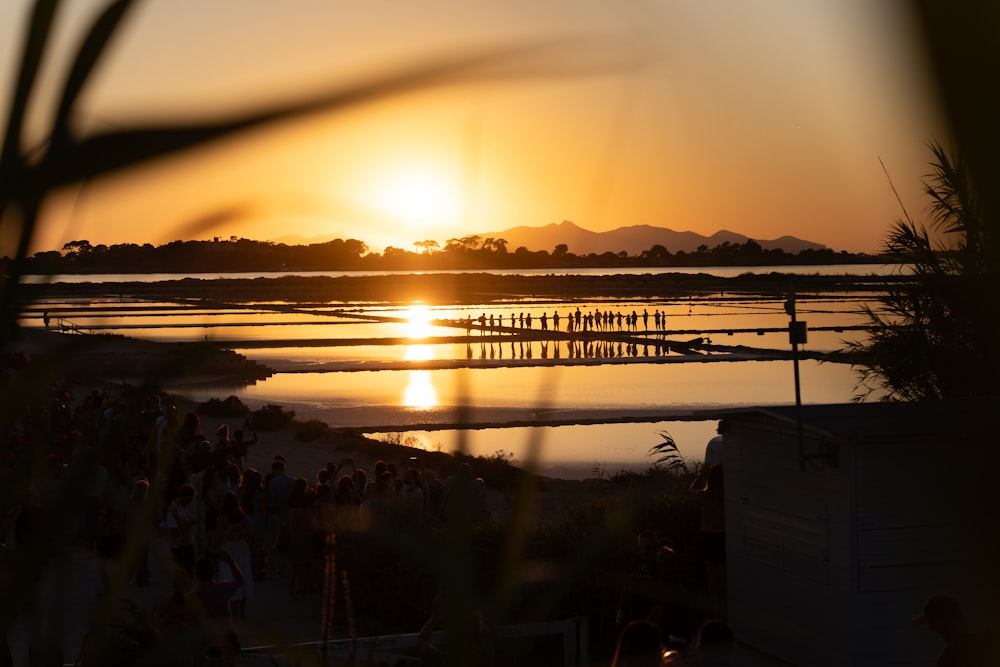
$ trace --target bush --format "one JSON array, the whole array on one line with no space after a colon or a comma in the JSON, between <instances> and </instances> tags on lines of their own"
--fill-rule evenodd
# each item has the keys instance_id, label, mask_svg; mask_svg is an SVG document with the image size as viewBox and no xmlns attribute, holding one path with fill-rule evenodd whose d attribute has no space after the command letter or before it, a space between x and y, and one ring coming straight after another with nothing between
<instances>
[{"instance_id":1,"label":"bush","mask_svg":"<svg viewBox=\"0 0 1000 667\"><path fill-rule=\"evenodd\" d=\"M291 424L295 417L295 411L286 409L279 405L271 404L267 404L261 408L252 412L251 417L251 422L254 429L262 431L276 430L282 428Z\"/></svg>"},{"instance_id":2,"label":"bush","mask_svg":"<svg viewBox=\"0 0 1000 667\"><path fill-rule=\"evenodd\" d=\"M488 486L499 489L506 489L515 488L520 481L525 471L518 467L512 453L503 450L499 450L488 456L472 456L456 453L456 463L469 463L474 477L482 477Z\"/></svg>"},{"instance_id":3,"label":"bush","mask_svg":"<svg viewBox=\"0 0 1000 667\"><path fill-rule=\"evenodd\" d=\"M314 441L326 435L331 432L330 428L325 422L313 419L303 423L297 430L295 436L296 440L302 442L309 442Z\"/></svg>"},{"instance_id":4,"label":"bush","mask_svg":"<svg viewBox=\"0 0 1000 667\"><path fill-rule=\"evenodd\" d=\"M218 418L238 418L246 415L250 412L249 408L237 397L232 395L223 400L213 398L205 402L199 404L196 410L197 414Z\"/></svg>"}]
</instances>

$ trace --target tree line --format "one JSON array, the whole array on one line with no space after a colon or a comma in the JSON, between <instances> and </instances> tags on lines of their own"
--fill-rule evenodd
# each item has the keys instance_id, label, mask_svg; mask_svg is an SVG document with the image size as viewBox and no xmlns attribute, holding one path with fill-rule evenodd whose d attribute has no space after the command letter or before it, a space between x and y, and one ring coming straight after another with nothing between
<instances>
[{"instance_id":1,"label":"tree line","mask_svg":"<svg viewBox=\"0 0 1000 667\"><path fill-rule=\"evenodd\" d=\"M703 245L691 252L671 252L662 245L656 244L634 256L624 251L582 254L573 254L567 244L557 244L552 251L542 250L533 251L522 246L511 252L505 239L470 235L448 240L443 248L435 241L418 241L411 250L389 246L380 253L371 250L364 242L354 239L338 239L310 245L292 245L234 237L227 239L176 241L161 245L127 243L110 245L93 245L87 240L76 240L65 244L61 250L39 252L27 259L27 272L39 274L72 273L138 273L369 270L462 270L637 267L748 266L799 264L867 263L881 261L879 256L838 252L828 249L805 249L795 254L779 249L765 249L752 239L742 243L725 242L712 248Z\"/></svg>"}]
</instances>

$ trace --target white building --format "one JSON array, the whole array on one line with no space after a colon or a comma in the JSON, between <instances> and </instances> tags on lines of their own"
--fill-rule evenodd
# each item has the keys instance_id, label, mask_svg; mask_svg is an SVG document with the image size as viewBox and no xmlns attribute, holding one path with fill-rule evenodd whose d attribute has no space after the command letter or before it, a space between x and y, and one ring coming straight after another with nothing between
<instances>
[{"instance_id":1,"label":"white building","mask_svg":"<svg viewBox=\"0 0 1000 667\"><path fill-rule=\"evenodd\" d=\"M979 401L863 404L808 406L801 408L801 435L795 407L737 410L727 413L724 448L729 619L738 640L788 662L809 667L853 665L933 665L944 642L925 628L912 626L924 599L935 592L954 595L976 625L1000 617L1000 551L1000 438L990 422L1000 413L1000 399Z\"/></svg>"}]
</instances>

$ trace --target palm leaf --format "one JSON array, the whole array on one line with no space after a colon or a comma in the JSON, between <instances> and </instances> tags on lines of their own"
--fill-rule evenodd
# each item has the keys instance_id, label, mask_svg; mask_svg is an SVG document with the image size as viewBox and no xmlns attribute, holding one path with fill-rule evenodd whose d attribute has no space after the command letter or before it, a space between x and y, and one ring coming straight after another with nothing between
<instances>
[{"instance_id":1,"label":"palm leaf","mask_svg":"<svg viewBox=\"0 0 1000 667\"><path fill-rule=\"evenodd\" d=\"M113 36L117 31L127 11L133 4L132 0L114 0L99 16L87 34L76 54L63 89L54 124L54 140L68 136L70 115L79 97L108 46Z\"/></svg>"},{"instance_id":2,"label":"palm leaf","mask_svg":"<svg viewBox=\"0 0 1000 667\"><path fill-rule=\"evenodd\" d=\"M49 188L61 187L196 147L264 125L289 120L309 114L340 109L419 88L464 82L482 82L486 80L522 79L531 76L543 77L590 76L610 69L639 66L636 59L609 59L596 69L592 58L577 62L568 59L551 43L535 43L509 48L487 50L458 59L454 58L424 64L350 87L232 117L218 122L154 125L98 134L70 143L49 159L38 179Z\"/></svg>"},{"instance_id":3,"label":"palm leaf","mask_svg":"<svg viewBox=\"0 0 1000 667\"><path fill-rule=\"evenodd\" d=\"M20 161L20 144L25 112L44 53L45 48L59 2L55 0L37 0L28 24L26 41L20 64L5 135L0 163L0 172L6 177L7 171ZM0 215L5 201L3 195L5 178L0 180Z\"/></svg>"}]
</instances>

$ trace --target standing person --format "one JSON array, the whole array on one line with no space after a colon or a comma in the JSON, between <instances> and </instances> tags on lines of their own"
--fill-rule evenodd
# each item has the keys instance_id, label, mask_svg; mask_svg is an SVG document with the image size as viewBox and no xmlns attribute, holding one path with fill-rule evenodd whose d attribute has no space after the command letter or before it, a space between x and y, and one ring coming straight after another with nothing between
<instances>
[{"instance_id":1,"label":"standing person","mask_svg":"<svg viewBox=\"0 0 1000 667\"><path fill-rule=\"evenodd\" d=\"M187 624L186 601L191 589L192 581L191 575L183 569L176 569L171 575L171 592L164 596L158 601L155 611L155 618L160 628L165 631L182 630Z\"/></svg>"},{"instance_id":2,"label":"standing person","mask_svg":"<svg viewBox=\"0 0 1000 667\"><path fill-rule=\"evenodd\" d=\"M618 640L611 667L660 667L663 663L666 652L659 629L653 624L647 621L631 621L623 630Z\"/></svg>"},{"instance_id":3,"label":"standing person","mask_svg":"<svg viewBox=\"0 0 1000 667\"><path fill-rule=\"evenodd\" d=\"M228 552L224 550L219 553L219 560L228 566L232 579L224 580L219 578L216 564L211 558L203 557L198 560L195 567L197 586L187 599L187 613L189 622L201 628L203 635L202 641L205 649L217 652L228 651L235 636L232 629L232 619L230 607L230 600L233 595L245 582L244 574Z\"/></svg>"},{"instance_id":4,"label":"standing person","mask_svg":"<svg viewBox=\"0 0 1000 667\"><path fill-rule=\"evenodd\" d=\"M475 665L481 667L492 667L496 663L494 639L484 615L480 610L468 607L462 608L456 603L446 600L443 593L439 593L433 600L431 614L425 622L418 634L416 648L424 664L430 665L455 664ZM449 636L449 642L443 648L433 644L434 631L445 629Z\"/></svg>"},{"instance_id":5,"label":"standing person","mask_svg":"<svg viewBox=\"0 0 1000 667\"><path fill-rule=\"evenodd\" d=\"M205 469L201 476L199 495L200 502L199 515L201 522L198 535L199 553L203 553L214 543L214 538L217 527L219 510L223 493L217 467L213 465Z\"/></svg>"},{"instance_id":6,"label":"standing person","mask_svg":"<svg viewBox=\"0 0 1000 667\"><path fill-rule=\"evenodd\" d=\"M176 497L167 510L166 524L170 534L170 540L171 552L178 566L186 571L190 575L194 575L195 557L195 532L198 522L198 514L193 504L196 494L195 488L190 484L184 484L178 489Z\"/></svg>"},{"instance_id":7,"label":"standing person","mask_svg":"<svg viewBox=\"0 0 1000 667\"><path fill-rule=\"evenodd\" d=\"M166 411L164 421L157 424L156 465L152 481L157 501L157 518L161 520L165 519L167 508L176 496L178 488L187 481L187 472L185 468L184 455L179 445L179 433L176 406L169 406Z\"/></svg>"},{"instance_id":8,"label":"standing person","mask_svg":"<svg viewBox=\"0 0 1000 667\"><path fill-rule=\"evenodd\" d=\"M216 550L229 554L243 572L247 575L253 572L253 536L249 521L240 504L236 491L229 491L222 497L215 538ZM231 598L233 605L232 614L240 620L246 620L246 607L248 600L253 597L254 589L253 576L246 576L242 586L234 592ZM220 568L220 580L234 579L234 576L224 561Z\"/></svg>"},{"instance_id":9,"label":"standing person","mask_svg":"<svg viewBox=\"0 0 1000 667\"><path fill-rule=\"evenodd\" d=\"M695 644L696 654L696 667L725 667L733 664L734 640L732 630L726 622L718 619L710 619L701 624L698 630Z\"/></svg>"},{"instance_id":10,"label":"standing person","mask_svg":"<svg viewBox=\"0 0 1000 667\"><path fill-rule=\"evenodd\" d=\"M246 516L250 526L253 570L244 574L251 574L255 580L262 580L266 575L266 559L264 549L266 530L264 518L264 501L263 478L259 471L253 468L247 468L244 472L239 490L240 504Z\"/></svg>"},{"instance_id":11,"label":"standing person","mask_svg":"<svg viewBox=\"0 0 1000 667\"><path fill-rule=\"evenodd\" d=\"M721 419L717 426L717 435L712 437L707 444L704 461L705 465L723 464L723 454L724 434L726 430L726 422Z\"/></svg>"},{"instance_id":12,"label":"standing person","mask_svg":"<svg viewBox=\"0 0 1000 667\"><path fill-rule=\"evenodd\" d=\"M212 449L215 461L222 461L227 459L231 454L232 444L230 436L230 430L228 424L221 424L216 429L216 441Z\"/></svg>"},{"instance_id":13,"label":"standing person","mask_svg":"<svg viewBox=\"0 0 1000 667\"><path fill-rule=\"evenodd\" d=\"M184 419L177 432L177 441L181 451L186 453L202 439L205 437L200 428L200 421L197 413L189 412L185 414Z\"/></svg>"},{"instance_id":14,"label":"standing person","mask_svg":"<svg viewBox=\"0 0 1000 667\"><path fill-rule=\"evenodd\" d=\"M190 640L187 607L187 598L191 590L192 576L183 569L175 569L171 575L171 592L159 599L154 611L155 622L160 634L162 650L170 656L166 664L173 665L191 664L196 658L188 653L192 647L187 644Z\"/></svg>"},{"instance_id":15,"label":"standing person","mask_svg":"<svg viewBox=\"0 0 1000 667\"><path fill-rule=\"evenodd\" d=\"M357 527L359 507L356 496L353 476L344 474L339 478L334 496L335 511L334 522L337 530L340 535Z\"/></svg>"},{"instance_id":16,"label":"standing person","mask_svg":"<svg viewBox=\"0 0 1000 667\"><path fill-rule=\"evenodd\" d=\"M283 459L277 457L272 461L270 477L265 483L264 508L266 541L265 545L266 555L270 556L288 515L289 507L289 502L294 484L294 480L286 474L285 463Z\"/></svg>"},{"instance_id":17,"label":"standing person","mask_svg":"<svg viewBox=\"0 0 1000 667\"><path fill-rule=\"evenodd\" d=\"M408 467L404 474L403 483L399 495L404 511L408 517L418 520L423 520L424 509L426 502L426 494L419 469L413 467Z\"/></svg>"},{"instance_id":18,"label":"standing person","mask_svg":"<svg viewBox=\"0 0 1000 667\"><path fill-rule=\"evenodd\" d=\"M102 560L102 577L106 587L113 580L113 573L118 565L123 552L126 539L130 506L130 496L127 490L123 485L116 483L111 483L101 501L97 533L97 551Z\"/></svg>"},{"instance_id":19,"label":"standing person","mask_svg":"<svg viewBox=\"0 0 1000 667\"><path fill-rule=\"evenodd\" d=\"M936 663L937 667L995 667L1000 664L1000 641L993 633L975 630L965 616L959 603L953 597L942 595L934 595L925 602L921 612L914 620L915 625L927 625L928 629L940 636L947 644L939 655Z\"/></svg>"},{"instance_id":20,"label":"standing person","mask_svg":"<svg viewBox=\"0 0 1000 667\"><path fill-rule=\"evenodd\" d=\"M707 576L710 610L713 615L720 618L725 618L727 593L726 586L726 546L723 464L704 464L691 485L691 490L699 494L701 501L701 515L699 537L699 559L704 562Z\"/></svg>"},{"instance_id":21,"label":"standing person","mask_svg":"<svg viewBox=\"0 0 1000 667\"><path fill-rule=\"evenodd\" d=\"M247 468L247 449L258 442L258 437L252 426L250 419L246 419L242 429L236 429L233 433L233 439L231 445L231 452L235 462L241 472ZM251 439L246 439L246 433L248 430L251 435Z\"/></svg>"},{"instance_id":22,"label":"standing person","mask_svg":"<svg viewBox=\"0 0 1000 667\"><path fill-rule=\"evenodd\" d=\"M315 541L317 534L321 531L321 526L313 510L315 495L312 490L307 490L295 496L286 520L286 528L288 536L288 554L292 567L290 590L290 599L295 599L299 592L306 593L316 591L316 581L313 566L316 560Z\"/></svg>"},{"instance_id":23,"label":"standing person","mask_svg":"<svg viewBox=\"0 0 1000 667\"><path fill-rule=\"evenodd\" d=\"M459 467L457 473L446 480L443 495L443 509L446 522L463 521L478 524L490 518L490 512L486 509L485 482L481 477L473 477L469 463L463 462Z\"/></svg>"},{"instance_id":24,"label":"standing person","mask_svg":"<svg viewBox=\"0 0 1000 667\"><path fill-rule=\"evenodd\" d=\"M656 575L656 560L659 547L658 537L653 530L645 529L637 535L637 551L630 556L628 567L628 574L620 593L618 610L616 614L616 625L620 628L632 621L646 620L655 602L651 599L652 585Z\"/></svg>"},{"instance_id":25,"label":"standing person","mask_svg":"<svg viewBox=\"0 0 1000 667\"><path fill-rule=\"evenodd\" d=\"M367 474L364 468L360 468L356 467L352 474L354 484L355 502L359 507L368 495L368 490L369 482Z\"/></svg>"},{"instance_id":26,"label":"standing person","mask_svg":"<svg viewBox=\"0 0 1000 667\"><path fill-rule=\"evenodd\" d=\"M128 517L128 527L133 539L140 541L138 550L135 574L136 585L140 587L146 587L150 586L149 537L151 529L150 523L153 515L151 503L149 482L145 479L139 479L134 482L130 499Z\"/></svg>"}]
</instances>

